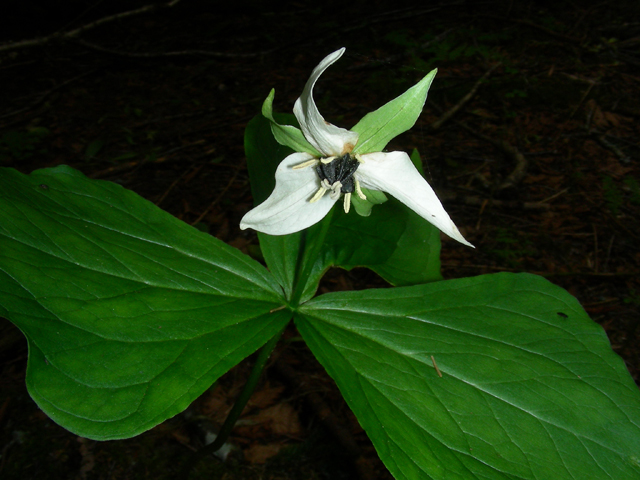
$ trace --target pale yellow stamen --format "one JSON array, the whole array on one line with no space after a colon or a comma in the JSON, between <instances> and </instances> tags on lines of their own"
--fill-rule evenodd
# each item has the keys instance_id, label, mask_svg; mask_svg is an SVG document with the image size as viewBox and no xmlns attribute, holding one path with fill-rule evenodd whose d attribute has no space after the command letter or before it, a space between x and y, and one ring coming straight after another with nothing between
<instances>
[{"instance_id":1,"label":"pale yellow stamen","mask_svg":"<svg viewBox=\"0 0 640 480\"><path fill-rule=\"evenodd\" d=\"M321 181L321 185L322 185L324 189L329 190L333 187L332 186L327 179L325 179Z\"/></svg>"},{"instance_id":2,"label":"pale yellow stamen","mask_svg":"<svg viewBox=\"0 0 640 480\"><path fill-rule=\"evenodd\" d=\"M355 189L356 193L360 199L365 200L366 200L366 197L363 193L360 186L360 182L356 179L354 177L355 183Z\"/></svg>"},{"instance_id":3,"label":"pale yellow stamen","mask_svg":"<svg viewBox=\"0 0 640 480\"><path fill-rule=\"evenodd\" d=\"M343 204L345 213L348 213L350 209L351 199L351 193L346 193L344 196L344 202Z\"/></svg>"},{"instance_id":4,"label":"pale yellow stamen","mask_svg":"<svg viewBox=\"0 0 640 480\"><path fill-rule=\"evenodd\" d=\"M318 163L318 160L314 158L314 159L309 160L297 165L295 165L291 168L294 169L302 169L307 167L314 166Z\"/></svg>"},{"instance_id":5,"label":"pale yellow stamen","mask_svg":"<svg viewBox=\"0 0 640 480\"><path fill-rule=\"evenodd\" d=\"M330 187L331 191L330 196L333 201L334 199L334 201L338 199L341 193L342 184L338 181L337 181Z\"/></svg>"},{"instance_id":6,"label":"pale yellow stamen","mask_svg":"<svg viewBox=\"0 0 640 480\"><path fill-rule=\"evenodd\" d=\"M324 196L324 195L327 190L324 186L321 186L314 195L309 201L310 203L314 203Z\"/></svg>"},{"instance_id":7,"label":"pale yellow stamen","mask_svg":"<svg viewBox=\"0 0 640 480\"><path fill-rule=\"evenodd\" d=\"M324 164L328 164L332 162L332 161L338 157L334 156L331 156L329 157L320 159L320 161Z\"/></svg>"},{"instance_id":8,"label":"pale yellow stamen","mask_svg":"<svg viewBox=\"0 0 640 480\"><path fill-rule=\"evenodd\" d=\"M364 163L364 159L359 154L355 154L354 157L358 162L363 163Z\"/></svg>"},{"instance_id":9,"label":"pale yellow stamen","mask_svg":"<svg viewBox=\"0 0 640 480\"><path fill-rule=\"evenodd\" d=\"M316 193L314 195L308 202L313 203L319 200L328 190L332 190L333 186L329 183L327 179L325 179L321 181L320 187Z\"/></svg>"}]
</instances>

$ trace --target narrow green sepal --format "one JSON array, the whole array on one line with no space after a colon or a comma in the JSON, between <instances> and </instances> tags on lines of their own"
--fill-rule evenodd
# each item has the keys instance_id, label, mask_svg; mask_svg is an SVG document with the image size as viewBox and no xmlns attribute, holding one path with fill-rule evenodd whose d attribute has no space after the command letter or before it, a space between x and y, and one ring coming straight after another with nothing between
<instances>
[{"instance_id":1,"label":"narrow green sepal","mask_svg":"<svg viewBox=\"0 0 640 480\"><path fill-rule=\"evenodd\" d=\"M277 142L292 149L296 152L305 152L317 157L322 156L305 138L301 130L291 125L281 125L276 122L273 116L273 110L272 106L275 93L275 89L272 89L262 105L262 114L271 122L271 130Z\"/></svg>"},{"instance_id":2,"label":"narrow green sepal","mask_svg":"<svg viewBox=\"0 0 640 480\"><path fill-rule=\"evenodd\" d=\"M382 151L390 140L413 127L422 111L431 84L438 70L434 69L417 84L395 99L389 102L375 111L368 114L359 121L351 130L357 132L360 136L353 153L363 154Z\"/></svg>"}]
</instances>

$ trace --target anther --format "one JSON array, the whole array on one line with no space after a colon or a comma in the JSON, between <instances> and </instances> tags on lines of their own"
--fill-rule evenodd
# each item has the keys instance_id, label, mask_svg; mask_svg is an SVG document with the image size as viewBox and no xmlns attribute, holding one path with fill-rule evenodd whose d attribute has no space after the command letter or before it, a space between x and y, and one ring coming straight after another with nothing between
<instances>
[{"instance_id":1,"label":"anther","mask_svg":"<svg viewBox=\"0 0 640 480\"><path fill-rule=\"evenodd\" d=\"M354 177L355 183L355 189L356 193L360 199L365 200L366 200L366 196L363 193L360 186L360 183L357 178Z\"/></svg>"},{"instance_id":2,"label":"anther","mask_svg":"<svg viewBox=\"0 0 640 480\"><path fill-rule=\"evenodd\" d=\"M324 196L324 195L327 190L324 186L321 186L314 195L309 201L310 203L314 203Z\"/></svg>"},{"instance_id":3,"label":"anther","mask_svg":"<svg viewBox=\"0 0 640 480\"><path fill-rule=\"evenodd\" d=\"M339 197L341 193L342 184L340 181L336 181L331 187L331 191L330 196L332 200L337 200Z\"/></svg>"},{"instance_id":4,"label":"anther","mask_svg":"<svg viewBox=\"0 0 640 480\"><path fill-rule=\"evenodd\" d=\"M291 168L294 169L301 169L317 165L318 161L316 158L309 160L297 165L295 165Z\"/></svg>"},{"instance_id":5,"label":"anther","mask_svg":"<svg viewBox=\"0 0 640 480\"><path fill-rule=\"evenodd\" d=\"M351 199L351 193L346 193L344 196L344 201L343 205L345 213L348 213L350 209Z\"/></svg>"}]
</instances>

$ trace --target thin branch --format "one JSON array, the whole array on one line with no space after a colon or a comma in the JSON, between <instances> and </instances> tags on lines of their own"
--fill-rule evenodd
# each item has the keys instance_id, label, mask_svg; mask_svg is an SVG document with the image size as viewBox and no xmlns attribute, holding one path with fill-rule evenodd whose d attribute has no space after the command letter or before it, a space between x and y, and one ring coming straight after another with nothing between
<instances>
[{"instance_id":1,"label":"thin branch","mask_svg":"<svg viewBox=\"0 0 640 480\"><path fill-rule=\"evenodd\" d=\"M520 151L514 146L505 141L501 141L497 144L516 164L512 171L502 183L498 186L498 190L502 190L510 188L514 188L523 180L526 175L528 165L528 161Z\"/></svg>"},{"instance_id":2,"label":"thin branch","mask_svg":"<svg viewBox=\"0 0 640 480\"><path fill-rule=\"evenodd\" d=\"M77 37L86 31L91 30L107 23L128 17L175 6L181 0L172 0L167 3L158 5L149 5L133 10L101 18L95 21L82 26L78 28L67 32L57 33L42 37L16 42L6 43L0 46L0 52L36 46L45 44L55 40L64 39L69 39Z\"/></svg>"},{"instance_id":3,"label":"thin branch","mask_svg":"<svg viewBox=\"0 0 640 480\"><path fill-rule=\"evenodd\" d=\"M500 191L508 188L512 188L519 184L525 176L528 166L528 161L518 149L507 142L502 140L496 140L485 135L473 129L464 123L462 122L455 122L457 124L476 136L492 144L501 150L515 162L515 166L511 173L506 177L504 181L497 186L495 190Z\"/></svg>"},{"instance_id":4,"label":"thin branch","mask_svg":"<svg viewBox=\"0 0 640 480\"><path fill-rule=\"evenodd\" d=\"M198 218L191 223L192 226L200 222L212 209L226 194L235 181L239 174L239 170L236 170L232 177L229 181L226 186L212 202L201 214Z\"/></svg>"},{"instance_id":5,"label":"thin branch","mask_svg":"<svg viewBox=\"0 0 640 480\"><path fill-rule=\"evenodd\" d=\"M598 84L600 79L593 80L579 77L564 73L565 76L574 80L585 82L589 85L576 106L568 118L573 118L577 112L582 106L584 102L591 92L594 87Z\"/></svg>"},{"instance_id":6,"label":"thin branch","mask_svg":"<svg viewBox=\"0 0 640 480\"><path fill-rule=\"evenodd\" d=\"M432 44L438 44L455 30L451 28L430 40L423 43L415 48L405 50L401 53L392 55L382 58L371 59L365 63L355 64L347 68L349 70L360 70L376 68L380 66L398 62L403 58L407 57L413 54L415 55L419 54L428 48Z\"/></svg>"},{"instance_id":7,"label":"thin branch","mask_svg":"<svg viewBox=\"0 0 640 480\"><path fill-rule=\"evenodd\" d=\"M472 99L482 83L501 63L494 65L479 79L476 82L468 93L455 105L445 113L437 120L430 125L430 129L436 130L438 129L465 105Z\"/></svg>"},{"instance_id":8,"label":"thin branch","mask_svg":"<svg viewBox=\"0 0 640 480\"><path fill-rule=\"evenodd\" d=\"M191 178L196 174L202 169L204 165L202 164L191 168L184 170L182 174L175 179L169 187L165 191L162 195L155 203L156 206L159 206L160 204L168 195L173 189L183 178L189 174Z\"/></svg>"},{"instance_id":9,"label":"thin branch","mask_svg":"<svg viewBox=\"0 0 640 480\"><path fill-rule=\"evenodd\" d=\"M515 147L511 145L506 141L496 140L478 132L461 121L454 122L474 135L492 144L501 150L514 161L515 165L514 169L501 184L496 187L498 191L514 187L525 177L528 166L528 162L522 153ZM490 68L474 85L467 95L460 100L457 104L441 116L442 117L430 126L435 130L441 127L444 122L448 120L468 102L476 92L482 82L499 64ZM437 110L442 111L438 106L431 102Z\"/></svg>"},{"instance_id":10,"label":"thin branch","mask_svg":"<svg viewBox=\"0 0 640 480\"><path fill-rule=\"evenodd\" d=\"M234 53L199 50L191 50L168 52L128 52L111 49L77 38L74 41L87 48L104 53L120 56L139 58L154 58L180 56L205 56L221 58L248 58L266 55L277 51L280 47L273 48L268 50L250 53Z\"/></svg>"},{"instance_id":11,"label":"thin branch","mask_svg":"<svg viewBox=\"0 0 640 480\"><path fill-rule=\"evenodd\" d=\"M409 7L396 10L373 14L365 18L359 23L353 22L351 26L340 29L339 33L342 35L380 23L388 23L394 21L400 21L409 18L413 18L438 11L442 9L441 4L434 7ZM449 5L447 6L459 5L463 3L463 0L457 0Z\"/></svg>"},{"instance_id":12,"label":"thin branch","mask_svg":"<svg viewBox=\"0 0 640 480\"><path fill-rule=\"evenodd\" d=\"M25 107L2 115L0 115L0 119L11 117L25 112L30 110L34 108L45 101L51 94L60 89L75 81L92 74L97 71L94 69L90 71L77 76L67 80L54 87L43 94L37 99L33 102Z\"/></svg>"},{"instance_id":13,"label":"thin branch","mask_svg":"<svg viewBox=\"0 0 640 480\"><path fill-rule=\"evenodd\" d=\"M601 134L596 132L592 132L592 137L604 148L609 150L615 154L619 159L623 163L627 164L631 162L631 157L614 144L606 139L605 134Z\"/></svg>"},{"instance_id":14,"label":"thin branch","mask_svg":"<svg viewBox=\"0 0 640 480\"><path fill-rule=\"evenodd\" d=\"M500 16L488 14L481 14L480 17L490 18L503 21L503 22L512 23L512 22L522 24L541 31L551 36L556 38L573 44L580 45L582 44L582 40L579 38L563 34L552 30L545 27L541 25L536 24L528 20L509 18L507 18Z\"/></svg>"}]
</instances>

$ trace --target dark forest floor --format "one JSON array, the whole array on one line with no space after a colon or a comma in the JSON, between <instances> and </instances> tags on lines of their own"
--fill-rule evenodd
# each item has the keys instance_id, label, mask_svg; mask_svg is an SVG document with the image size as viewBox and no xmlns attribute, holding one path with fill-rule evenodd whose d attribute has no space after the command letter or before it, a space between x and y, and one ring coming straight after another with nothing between
<instances>
[{"instance_id":1,"label":"dark forest floor","mask_svg":"<svg viewBox=\"0 0 640 480\"><path fill-rule=\"evenodd\" d=\"M593 319L603 327L637 383L640 379L640 223L640 6L635 2L453 2L406 8L402 2L315 3L303 0L290 9L240 1L222 11L206 1L184 0L173 8L112 21L72 39L0 52L0 164L25 172L66 163L92 177L121 183L181 219L246 252L258 242L253 231L239 231L239 219L253 206L243 150L243 130L271 89L276 88L275 110L289 113L314 66L327 54L346 45L346 56L324 74L314 93L322 114L333 123L348 128L366 114L403 92L436 66L439 70L418 125L389 144L389 150L421 151L427 176L474 250L444 239L441 257L445 279L503 271L525 271L542 275L575 294ZM225 465L212 460L199 467L200 478L251 479L391 478L334 385L302 343L283 342L231 440L239 449ZM28 349L20 332L4 319L0 325L0 477L51 479L174 478L178 464L198 445L185 417L177 417L134 439L102 443L78 438L49 421L28 396L23 382ZM0 41L16 41L68 30L145 3L125 2L120 10L105 1L79 17L91 2L75 1L73 13L32 7L0 31ZM213 423L223 421L251 366L251 358L233 369L191 407L192 412ZM382 280L364 269L329 271L320 288L325 291L383 286ZM357 459L344 454L344 438L337 438L321 420L324 407L356 442L362 455ZM433 123L467 94L485 74L474 96L450 119L436 129Z\"/></svg>"}]
</instances>

